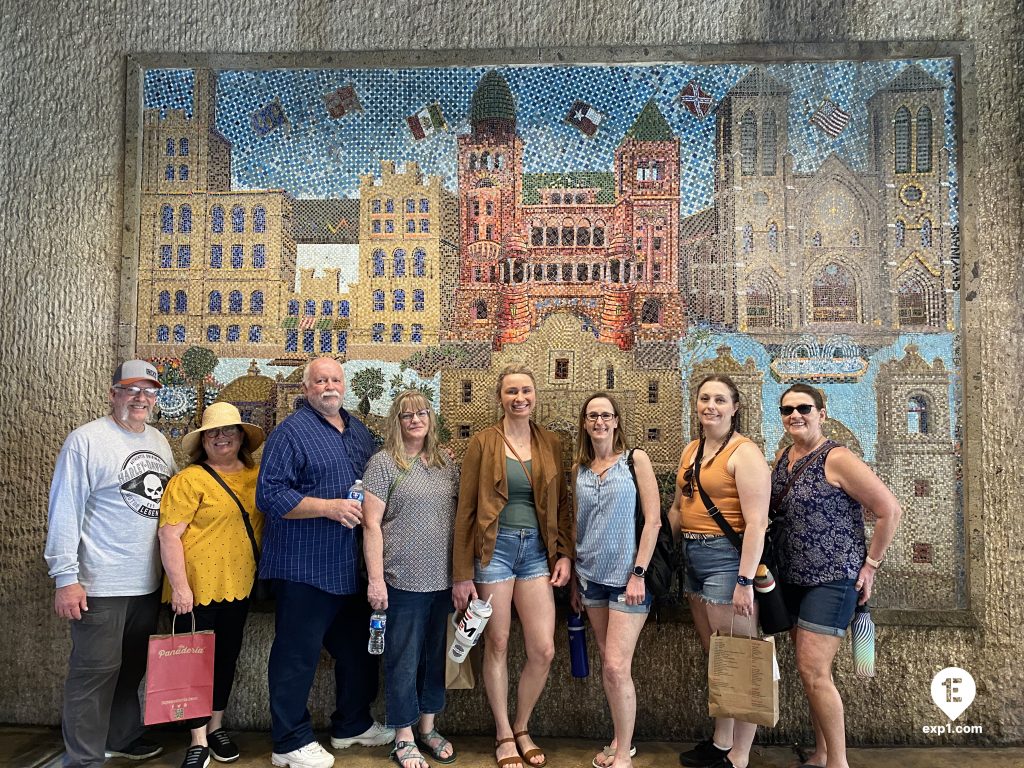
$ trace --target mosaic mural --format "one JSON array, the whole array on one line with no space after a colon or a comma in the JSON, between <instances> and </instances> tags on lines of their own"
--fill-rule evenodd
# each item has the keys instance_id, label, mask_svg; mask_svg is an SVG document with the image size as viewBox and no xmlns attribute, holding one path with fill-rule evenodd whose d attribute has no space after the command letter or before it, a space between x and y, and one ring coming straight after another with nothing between
<instances>
[{"instance_id":1,"label":"mosaic mural","mask_svg":"<svg viewBox=\"0 0 1024 768\"><path fill-rule=\"evenodd\" d=\"M540 378L538 420L573 440L578 406L595 389L612 389L624 404L631 441L647 448L667 481L695 424L690 408L695 382L708 371L729 372L743 392L747 432L771 459L784 438L776 406L781 392L793 381L813 382L828 396L828 431L860 454L895 492L907 513L878 585L878 605L906 609L958 609L966 606L959 422L959 252L955 61L946 58L770 64L446 67L409 69L145 70L136 352L158 364L164 380L156 423L173 438L192 428L204 403L227 399L269 430L293 408L304 361L324 353L346 361L349 406L377 428L395 390L408 385L423 387L443 416L445 439L458 456L473 432L495 419L494 373L509 362L527 361Z\"/></svg>"}]
</instances>

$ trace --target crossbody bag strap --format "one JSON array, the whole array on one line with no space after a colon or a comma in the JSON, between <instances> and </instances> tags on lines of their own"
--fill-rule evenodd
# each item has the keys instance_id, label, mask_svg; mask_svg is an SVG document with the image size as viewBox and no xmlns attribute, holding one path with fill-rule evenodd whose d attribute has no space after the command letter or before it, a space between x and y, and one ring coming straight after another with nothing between
<instances>
[{"instance_id":1,"label":"crossbody bag strap","mask_svg":"<svg viewBox=\"0 0 1024 768\"><path fill-rule=\"evenodd\" d=\"M769 518L773 520L779 517L778 510L781 505L804 470L811 465L817 456L836 445L835 441L828 440L810 454L806 456L802 463L790 476L778 497L773 497L771 501ZM792 446L790 446L779 460L785 460Z\"/></svg>"},{"instance_id":2,"label":"crossbody bag strap","mask_svg":"<svg viewBox=\"0 0 1024 768\"><path fill-rule=\"evenodd\" d=\"M492 425L492 428L499 433L506 445L511 451L524 470L531 488L531 492L535 494L535 490L531 472L530 472L514 447L508 439L504 432L495 425Z\"/></svg>"},{"instance_id":3,"label":"crossbody bag strap","mask_svg":"<svg viewBox=\"0 0 1024 768\"><path fill-rule=\"evenodd\" d=\"M405 469L400 471L399 473L391 483L388 489L386 497L384 501L385 512L386 514L387 509L392 493L400 482L411 472L413 464L409 464L411 465ZM414 461L420 461L419 455Z\"/></svg>"},{"instance_id":4,"label":"crossbody bag strap","mask_svg":"<svg viewBox=\"0 0 1024 768\"><path fill-rule=\"evenodd\" d=\"M737 550L742 550L742 540L740 536L724 517L721 511L702 487L700 480L700 466L703 458L704 440L701 439L695 456L693 468L696 487L709 515Z\"/></svg>"},{"instance_id":5,"label":"crossbody bag strap","mask_svg":"<svg viewBox=\"0 0 1024 768\"><path fill-rule=\"evenodd\" d=\"M256 542L253 528L248 513L240 500L223 479L215 470L203 461L200 466L209 473L234 501L240 510L247 534L251 544L255 563L258 568L260 557L259 549Z\"/></svg>"},{"instance_id":6,"label":"crossbody bag strap","mask_svg":"<svg viewBox=\"0 0 1024 768\"><path fill-rule=\"evenodd\" d=\"M639 547L645 521L641 500L639 485L636 473L634 459L634 453L635 449L630 449L627 454L627 464L631 475L635 490L635 511L634 509L636 546Z\"/></svg>"}]
</instances>

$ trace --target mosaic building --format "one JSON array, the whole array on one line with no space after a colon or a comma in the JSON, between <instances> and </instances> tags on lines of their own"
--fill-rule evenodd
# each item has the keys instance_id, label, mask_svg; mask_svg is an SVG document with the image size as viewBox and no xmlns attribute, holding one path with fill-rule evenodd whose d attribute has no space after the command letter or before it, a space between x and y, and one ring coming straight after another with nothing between
<instances>
[{"instance_id":1,"label":"mosaic building","mask_svg":"<svg viewBox=\"0 0 1024 768\"><path fill-rule=\"evenodd\" d=\"M231 144L216 130L216 78L207 70L197 70L191 119L181 110L146 110L143 116L143 156L139 268L138 355L146 357L179 356L190 346L203 345L226 357L272 357L283 345L279 310L295 278L296 247L291 235L292 199L282 190L231 190Z\"/></svg>"},{"instance_id":2,"label":"mosaic building","mask_svg":"<svg viewBox=\"0 0 1024 768\"><path fill-rule=\"evenodd\" d=\"M448 337L456 340L491 341L495 349L525 339L549 313L572 312L601 340L627 350L638 340L676 339L686 330L677 277L677 246L679 211L679 143L653 100L649 101L616 149L613 172L523 174L523 140L517 132L515 100L503 75L493 70L483 75L472 96L469 133L458 137L459 236L461 244L455 305Z\"/></svg>"},{"instance_id":3,"label":"mosaic building","mask_svg":"<svg viewBox=\"0 0 1024 768\"><path fill-rule=\"evenodd\" d=\"M841 332L859 340L891 343L901 331L946 332L954 328L947 152L945 148L943 86L917 64L911 64L867 100L868 124L867 168L856 169L833 153L814 172L796 172L789 148L789 107L791 88L757 68L737 82L723 99L716 116L716 206L688 217L682 224L689 301L695 320L746 332L768 343L781 343L794 332Z\"/></svg>"}]
</instances>

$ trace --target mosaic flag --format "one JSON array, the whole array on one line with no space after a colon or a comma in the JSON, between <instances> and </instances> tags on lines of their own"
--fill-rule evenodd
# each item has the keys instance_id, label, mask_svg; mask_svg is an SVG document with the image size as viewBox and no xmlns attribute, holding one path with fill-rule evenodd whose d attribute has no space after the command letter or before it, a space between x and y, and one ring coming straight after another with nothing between
<instances>
[{"instance_id":1,"label":"mosaic flag","mask_svg":"<svg viewBox=\"0 0 1024 768\"><path fill-rule=\"evenodd\" d=\"M810 117L810 123L828 135L831 139L836 139L842 132L850 120L850 115L829 98L825 98Z\"/></svg>"},{"instance_id":2,"label":"mosaic flag","mask_svg":"<svg viewBox=\"0 0 1024 768\"><path fill-rule=\"evenodd\" d=\"M269 134L282 125L288 125L288 118L284 111L279 98L275 98L272 102L254 112L251 116L250 120L253 131L261 137Z\"/></svg>"},{"instance_id":3,"label":"mosaic flag","mask_svg":"<svg viewBox=\"0 0 1024 768\"><path fill-rule=\"evenodd\" d=\"M349 84L325 94L324 93L323 98L329 115L333 118L340 118L347 114L354 112L362 112L362 107L353 85Z\"/></svg>"},{"instance_id":4,"label":"mosaic flag","mask_svg":"<svg viewBox=\"0 0 1024 768\"><path fill-rule=\"evenodd\" d=\"M407 123L414 137L418 141L448 129L438 101L426 106L414 115L407 117Z\"/></svg>"},{"instance_id":5,"label":"mosaic flag","mask_svg":"<svg viewBox=\"0 0 1024 768\"><path fill-rule=\"evenodd\" d=\"M680 92L677 99L690 113L701 119L707 116L711 111L714 105L714 100L711 95L702 89L696 79L689 82Z\"/></svg>"},{"instance_id":6,"label":"mosaic flag","mask_svg":"<svg viewBox=\"0 0 1024 768\"><path fill-rule=\"evenodd\" d=\"M573 104L565 118L565 122L581 131L586 136L591 137L595 135L604 117L604 115L590 105L583 101L577 100Z\"/></svg>"}]
</instances>

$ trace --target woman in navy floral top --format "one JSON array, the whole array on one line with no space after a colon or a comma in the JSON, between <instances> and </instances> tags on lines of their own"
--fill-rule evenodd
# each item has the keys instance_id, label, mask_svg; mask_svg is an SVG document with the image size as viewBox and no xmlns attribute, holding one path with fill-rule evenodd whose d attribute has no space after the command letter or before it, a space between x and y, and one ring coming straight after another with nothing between
<instances>
[{"instance_id":1,"label":"woman in navy floral top","mask_svg":"<svg viewBox=\"0 0 1024 768\"><path fill-rule=\"evenodd\" d=\"M814 387L796 383L784 393L779 404L784 428L794 444L779 453L772 475L772 508L776 518L773 524L784 598L797 624L792 634L796 649L796 662L810 706L817 747L804 765L847 768L843 702L832 680L832 663L858 603L863 604L870 598L875 574L895 534L902 513L898 500L862 460L848 449L826 438L821 430L827 414L822 393ZM877 520L870 544L866 546L863 509L868 508Z\"/></svg>"}]
</instances>

